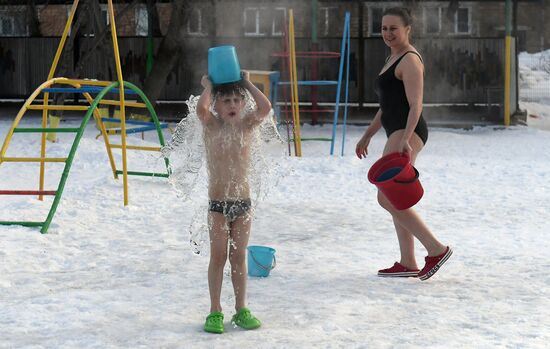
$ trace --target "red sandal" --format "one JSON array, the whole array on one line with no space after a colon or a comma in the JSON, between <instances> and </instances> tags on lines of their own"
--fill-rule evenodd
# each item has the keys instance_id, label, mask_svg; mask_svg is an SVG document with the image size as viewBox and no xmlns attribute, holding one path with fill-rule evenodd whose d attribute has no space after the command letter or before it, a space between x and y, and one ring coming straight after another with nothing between
<instances>
[{"instance_id":1,"label":"red sandal","mask_svg":"<svg viewBox=\"0 0 550 349\"><path fill-rule=\"evenodd\" d=\"M425 265L422 270L418 273L418 277L423 281L428 279L434 275L439 269L449 258L453 252L451 248L447 246L446 250L441 254L437 256L429 256L425 257Z\"/></svg>"},{"instance_id":2,"label":"red sandal","mask_svg":"<svg viewBox=\"0 0 550 349\"><path fill-rule=\"evenodd\" d=\"M391 268L383 269L378 271L378 276L383 277L417 277L420 270L416 269L409 269L397 262L395 262L395 263Z\"/></svg>"}]
</instances>

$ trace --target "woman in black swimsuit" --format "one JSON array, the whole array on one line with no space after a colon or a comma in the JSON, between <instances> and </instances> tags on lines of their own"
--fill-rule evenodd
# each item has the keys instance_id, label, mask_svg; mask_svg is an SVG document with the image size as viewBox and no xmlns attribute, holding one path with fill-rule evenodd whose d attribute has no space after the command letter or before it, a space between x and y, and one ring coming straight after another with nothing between
<instances>
[{"instance_id":1,"label":"woman in black swimsuit","mask_svg":"<svg viewBox=\"0 0 550 349\"><path fill-rule=\"evenodd\" d=\"M384 12L382 20L382 33L384 41L391 50L391 54L376 81L376 91L379 97L380 107L373 120L356 146L356 154L360 159L366 157L370 140L382 126L385 130L388 138L383 153L384 155L395 152L408 153L412 164L428 139L428 129L422 114L423 84L424 67L421 57L409 41L412 20L409 10L402 8L390 8ZM412 208L397 211L379 190L378 195L379 204L392 215L400 247L401 259L391 267L378 272L378 276L397 277L417 277L424 281L432 276L451 255L453 250L438 241L423 221ZM418 269L414 253L414 240L415 236L428 251L423 270Z\"/></svg>"}]
</instances>

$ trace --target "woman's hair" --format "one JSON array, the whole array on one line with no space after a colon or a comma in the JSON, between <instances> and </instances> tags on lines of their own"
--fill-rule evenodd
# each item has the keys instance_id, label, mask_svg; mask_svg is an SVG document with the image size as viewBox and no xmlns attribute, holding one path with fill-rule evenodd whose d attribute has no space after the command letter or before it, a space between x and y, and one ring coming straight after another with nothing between
<instances>
[{"instance_id":1,"label":"woman's hair","mask_svg":"<svg viewBox=\"0 0 550 349\"><path fill-rule=\"evenodd\" d=\"M394 7L386 9L383 13L383 16L390 15L397 16L401 18L405 26L411 26L413 22L413 18L409 9L404 7Z\"/></svg>"}]
</instances>

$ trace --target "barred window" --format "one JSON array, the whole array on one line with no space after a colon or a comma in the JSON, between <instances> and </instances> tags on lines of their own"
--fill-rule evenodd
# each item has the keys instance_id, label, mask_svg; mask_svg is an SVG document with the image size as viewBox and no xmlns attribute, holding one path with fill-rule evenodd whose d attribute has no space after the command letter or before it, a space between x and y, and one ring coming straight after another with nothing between
<instances>
[{"instance_id":1,"label":"barred window","mask_svg":"<svg viewBox=\"0 0 550 349\"><path fill-rule=\"evenodd\" d=\"M441 8L437 7L428 7L424 9L425 25L425 32L428 34L436 34L440 33L441 29Z\"/></svg>"},{"instance_id":2,"label":"barred window","mask_svg":"<svg viewBox=\"0 0 550 349\"><path fill-rule=\"evenodd\" d=\"M458 8L455 14L455 33L460 34L467 34L471 32L470 27L470 9L468 8Z\"/></svg>"}]
</instances>

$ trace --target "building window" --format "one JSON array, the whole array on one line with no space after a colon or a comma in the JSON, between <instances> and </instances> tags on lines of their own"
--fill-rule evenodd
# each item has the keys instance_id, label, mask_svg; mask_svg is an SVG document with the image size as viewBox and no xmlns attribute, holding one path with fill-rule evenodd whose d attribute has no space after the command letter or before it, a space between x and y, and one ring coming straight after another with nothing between
<instances>
[{"instance_id":1,"label":"building window","mask_svg":"<svg viewBox=\"0 0 550 349\"><path fill-rule=\"evenodd\" d=\"M272 35L275 36L282 36L284 32L284 28L286 25L286 8L275 8L273 14L272 31Z\"/></svg>"},{"instance_id":2,"label":"building window","mask_svg":"<svg viewBox=\"0 0 550 349\"><path fill-rule=\"evenodd\" d=\"M28 29L27 27L25 10L9 10L5 12L0 12L0 36L28 36Z\"/></svg>"},{"instance_id":3,"label":"building window","mask_svg":"<svg viewBox=\"0 0 550 349\"><path fill-rule=\"evenodd\" d=\"M0 35L5 36L14 36L15 34L15 21L13 17L9 17L4 15L0 15Z\"/></svg>"},{"instance_id":4,"label":"building window","mask_svg":"<svg viewBox=\"0 0 550 349\"><path fill-rule=\"evenodd\" d=\"M136 10L136 35L139 36L147 36L148 34L148 13L147 9L145 5L140 5Z\"/></svg>"},{"instance_id":5,"label":"building window","mask_svg":"<svg viewBox=\"0 0 550 349\"><path fill-rule=\"evenodd\" d=\"M265 8L256 8L248 7L250 8L245 8L243 16L244 26L244 36L265 36L266 32L263 27L265 24Z\"/></svg>"},{"instance_id":6,"label":"building window","mask_svg":"<svg viewBox=\"0 0 550 349\"><path fill-rule=\"evenodd\" d=\"M470 17L470 9L468 8L458 8L455 14L455 23L454 30L455 28L455 33L460 34L468 34L472 31L470 31L471 26Z\"/></svg>"},{"instance_id":7,"label":"building window","mask_svg":"<svg viewBox=\"0 0 550 349\"><path fill-rule=\"evenodd\" d=\"M428 7L424 9L425 34L439 34L441 30L441 8L435 7Z\"/></svg>"},{"instance_id":8,"label":"building window","mask_svg":"<svg viewBox=\"0 0 550 349\"><path fill-rule=\"evenodd\" d=\"M110 19L107 5L105 4L100 4L101 12L101 18L105 20L104 21L103 23L107 26L109 25L110 21ZM69 7L69 11L70 13L70 9Z\"/></svg>"},{"instance_id":9,"label":"building window","mask_svg":"<svg viewBox=\"0 0 550 349\"><path fill-rule=\"evenodd\" d=\"M386 9L382 7L373 7L369 9L369 32L371 36L381 36L382 17L383 13Z\"/></svg>"},{"instance_id":10,"label":"building window","mask_svg":"<svg viewBox=\"0 0 550 349\"><path fill-rule=\"evenodd\" d=\"M203 30L202 9L203 8L194 8L191 10L191 14L189 17L187 24L187 32L189 35L196 36L204 36L208 34Z\"/></svg>"},{"instance_id":11,"label":"building window","mask_svg":"<svg viewBox=\"0 0 550 349\"><path fill-rule=\"evenodd\" d=\"M334 11L337 10L337 7L320 7L319 11L320 13L319 17L320 24L319 29L320 27L320 31L319 34L322 36L329 36L331 32L330 22L331 24L330 18L337 18L334 16L338 15Z\"/></svg>"}]
</instances>

